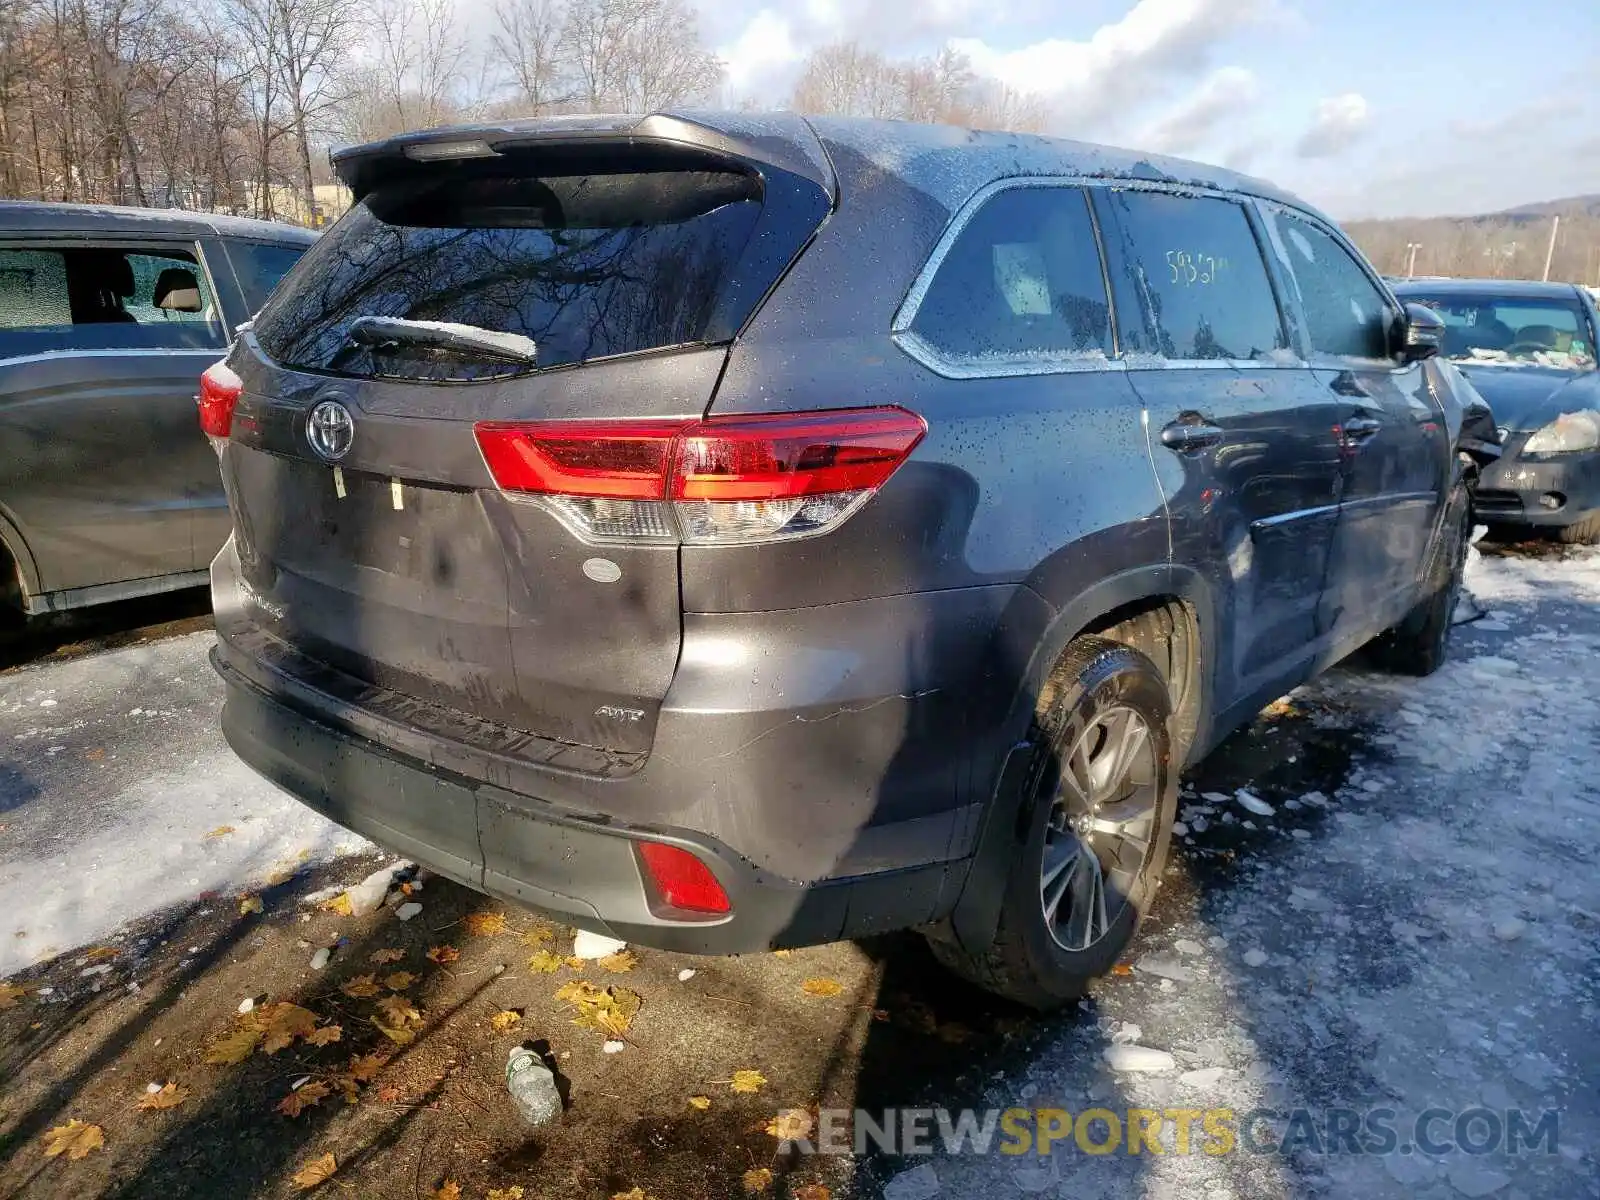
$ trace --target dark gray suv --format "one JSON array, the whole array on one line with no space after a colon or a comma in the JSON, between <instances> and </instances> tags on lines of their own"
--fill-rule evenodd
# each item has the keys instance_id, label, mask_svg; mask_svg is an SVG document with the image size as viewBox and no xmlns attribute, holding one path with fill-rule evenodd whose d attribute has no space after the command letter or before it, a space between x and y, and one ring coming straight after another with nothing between
<instances>
[{"instance_id":1,"label":"dark gray suv","mask_svg":"<svg viewBox=\"0 0 1600 1200\"><path fill-rule=\"evenodd\" d=\"M1071 998L1114 963L1156 888L1167 853L1179 770L1274 698L1374 637L1401 668L1426 673L1441 662L1470 516L1459 401L1429 362L1441 327L1425 309L1406 312L1332 224L1287 195L1224 171L1049 139L794 115L661 114L427 131L337 154L358 203L317 242L201 390L202 421L219 446L236 533L212 566L226 737L246 761L331 818L464 884L647 946L734 953L920 926L945 961L985 985L1041 1008Z\"/></svg>"}]
</instances>

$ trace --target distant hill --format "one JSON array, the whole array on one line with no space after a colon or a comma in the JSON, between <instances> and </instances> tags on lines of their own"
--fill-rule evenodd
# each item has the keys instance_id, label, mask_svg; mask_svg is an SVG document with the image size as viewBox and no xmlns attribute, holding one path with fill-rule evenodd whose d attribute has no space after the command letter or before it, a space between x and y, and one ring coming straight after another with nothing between
<instances>
[{"instance_id":1,"label":"distant hill","mask_svg":"<svg viewBox=\"0 0 1600 1200\"><path fill-rule=\"evenodd\" d=\"M1464 217L1400 218L1346 222L1344 227L1376 266L1387 274L1404 275L1414 256L1416 273L1472 277L1541 278L1554 217L1561 217L1550 272L1550 279L1600 285L1600 193L1526 204L1498 212Z\"/></svg>"}]
</instances>

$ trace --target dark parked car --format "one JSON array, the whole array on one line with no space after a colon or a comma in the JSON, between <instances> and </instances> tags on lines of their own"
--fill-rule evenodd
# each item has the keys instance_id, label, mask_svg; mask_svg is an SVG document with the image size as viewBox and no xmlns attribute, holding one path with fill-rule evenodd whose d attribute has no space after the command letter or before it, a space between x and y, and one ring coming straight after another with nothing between
<instances>
[{"instance_id":1,"label":"dark parked car","mask_svg":"<svg viewBox=\"0 0 1600 1200\"><path fill-rule=\"evenodd\" d=\"M1600 543L1600 373L1595 366L1600 319L1588 288L1523 280L1417 280L1396 286L1399 296L1429 305L1445 320L1443 355L1460 368L1489 403L1500 426L1503 452L1499 464L1484 469L1476 497L1476 512L1496 536L1543 529L1570 543Z\"/></svg>"},{"instance_id":2,"label":"dark parked car","mask_svg":"<svg viewBox=\"0 0 1600 1200\"><path fill-rule=\"evenodd\" d=\"M201 391L205 425L219 444L236 533L212 568L226 737L247 762L332 818L469 886L653 947L729 953L921 926L945 961L985 985L1040 1007L1062 1002L1114 963L1160 882L1181 768L1285 691L1374 637L1408 671L1440 664L1468 528L1467 467L1456 449L1461 407L1429 360L1440 329L1426 309L1405 317L1379 278L1325 218L1264 184L1201 166L1047 139L853 120L657 114L428 131L340 153L335 166L358 202L307 254Z\"/></svg>"},{"instance_id":3,"label":"dark parked car","mask_svg":"<svg viewBox=\"0 0 1600 1200\"><path fill-rule=\"evenodd\" d=\"M0 201L0 598L33 615L204 583L210 560L228 535L230 523L214 453L194 425L195 375L225 352L233 327L259 308L274 284L314 239L310 232L277 224L170 211Z\"/></svg>"}]
</instances>

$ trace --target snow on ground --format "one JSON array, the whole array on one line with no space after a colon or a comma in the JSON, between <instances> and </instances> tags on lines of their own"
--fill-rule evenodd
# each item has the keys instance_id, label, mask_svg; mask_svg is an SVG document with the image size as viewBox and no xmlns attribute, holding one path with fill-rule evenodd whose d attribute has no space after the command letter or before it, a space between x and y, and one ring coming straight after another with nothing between
<instances>
[{"instance_id":1,"label":"snow on ground","mask_svg":"<svg viewBox=\"0 0 1600 1200\"><path fill-rule=\"evenodd\" d=\"M364 841L305 808L246 768L230 751L219 733L220 687L204 657L214 635L206 633L0 675L0 956L0 977L67 950L106 939L123 923L210 892L231 894L302 866L371 847Z\"/></svg>"}]
</instances>

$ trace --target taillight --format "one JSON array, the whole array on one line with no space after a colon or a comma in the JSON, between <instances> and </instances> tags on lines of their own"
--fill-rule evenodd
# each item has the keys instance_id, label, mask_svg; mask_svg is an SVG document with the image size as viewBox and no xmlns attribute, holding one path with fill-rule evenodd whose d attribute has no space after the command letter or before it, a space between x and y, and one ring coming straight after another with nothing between
<instances>
[{"instance_id":1,"label":"taillight","mask_svg":"<svg viewBox=\"0 0 1600 1200\"><path fill-rule=\"evenodd\" d=\"M489 470L502 490L541 497L573 531L589 538L745 545L810 536L837 528L883 485L927 433L922 417L896 406L807 413L719 417L687 422L630 421L483 423L475 431Z\"/></svg>"},{"instance_id":2,"label":"taillight","mask_svg":"<svg viewBox=\"0 0 1600 1200\"><path fill-rule=\"evenodd\" d=\"M647 873L661 902L668 907L693 913L724 914L731 911L731 901L708 867L692 853L678 847L656 842L638 842L637 847Z\"/></svg>"},{"instance_id":3,"label":"taillight","mask_svg":"<svg viewBox=\"0 0 1600 1200\"><path fill-rule=\"evenodd\" d=\"M242 380L225 362L219 361L208 368L200 378L200 388L197 400L201 428L208 436L225 439L229 436L235 407L243 388Z\"/></svg>"}]
</instances>

